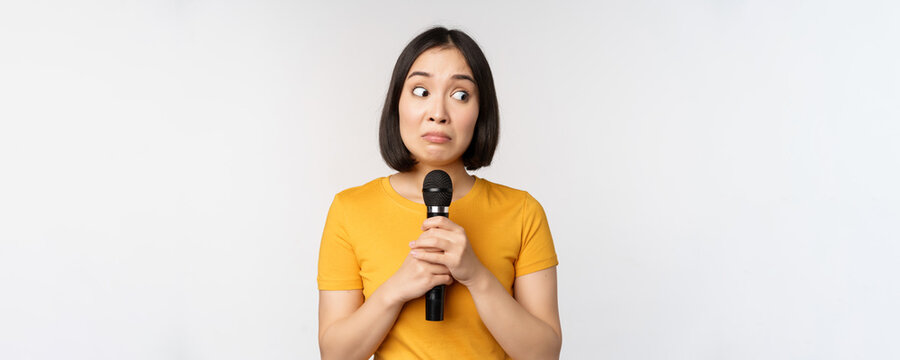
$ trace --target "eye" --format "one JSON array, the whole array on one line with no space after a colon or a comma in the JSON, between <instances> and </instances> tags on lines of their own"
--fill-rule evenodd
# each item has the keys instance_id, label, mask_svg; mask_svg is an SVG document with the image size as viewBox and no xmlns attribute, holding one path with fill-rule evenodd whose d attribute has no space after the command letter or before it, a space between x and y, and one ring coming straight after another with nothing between
<instances>
[{"instance_id":1,"label":"eye","mask_svg":"<svg viewBox=\"0 0 900 360\"><path fill-rule=\"evenodd\" d=\"M462 101L466 101L469 97L469 95L467 92L463 91L456 91L452 96L457 99ZM457 97L458 93L460 95Z\"/></svg>"},{"instance_id":2,"label":"eye","mask_svg":"<svg viewBox=\"0 0 900 360\"><path fill-rule=\"evenodd\" d=\"M419 96L426 96L428 95L428 91L422 87L420 86L416 86L412 91L414 95Z\"/></svg>"}]
</instances>

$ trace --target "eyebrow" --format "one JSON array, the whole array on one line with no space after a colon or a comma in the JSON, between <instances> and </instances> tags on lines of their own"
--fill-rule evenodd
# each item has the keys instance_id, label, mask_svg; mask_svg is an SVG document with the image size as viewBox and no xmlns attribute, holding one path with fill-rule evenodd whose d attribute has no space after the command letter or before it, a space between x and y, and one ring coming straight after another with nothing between
<instances>
[{"instance_id":1,"label":"eyebrow","mask_svg":"<svg viewBox=\"0 0 900 360\"><path fill-rule=\"evenodd\" d=\"M473 78L468 75L462 74L455 74L450 78L455 79L468 80L477 85L477 84ZM431 74L421 71L414 71L409 75L407 79L408 79L414 76L419 75L427 77L431 77Z\"/></svg>"}]
</instances>

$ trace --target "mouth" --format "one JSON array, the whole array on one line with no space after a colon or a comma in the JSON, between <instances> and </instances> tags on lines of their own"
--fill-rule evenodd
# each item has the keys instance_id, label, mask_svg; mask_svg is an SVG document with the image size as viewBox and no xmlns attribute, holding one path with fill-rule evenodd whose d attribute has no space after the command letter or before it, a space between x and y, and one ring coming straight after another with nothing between
<instances>
[{"instance_id":1,"label":"mouth","mask_svg":"<svg viewBox=\"0 0 900 360\"><path fill-rule=\"evenodd\" d=\"M434 143L445 143L450 141L451 139L450 137L442 133L438 132L429 132L421 137L427 141Z\"/></svg>"}]
</instances>

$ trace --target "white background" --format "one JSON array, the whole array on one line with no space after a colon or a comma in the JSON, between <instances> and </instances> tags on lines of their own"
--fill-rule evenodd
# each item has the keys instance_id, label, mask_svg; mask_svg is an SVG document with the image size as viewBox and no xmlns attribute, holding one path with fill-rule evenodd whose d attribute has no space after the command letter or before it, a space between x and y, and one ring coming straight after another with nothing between
<instances>
[{"instance_id":1,"label":"white background","mask_svg":"<svg viewBox=\"0 0 900 360\"><path fill-rule=\"evenodd\" d=\"M900 5L891 1L709 1L606 1L591 3L377 1L361 3L306 4L295 1L7 1L0 5L0 359L305 359L318 357L316 267L318 246L327 211L334 193L392 173L377 153L377 123L394 62L407 41L434 24L463 29L479 42L492 66L501 108L501 140L492 166L474 173L482 178L531 192L545 207L558 252L564 359L900 359L900 264L900 44Z\"/></svg>"}]
</instances>

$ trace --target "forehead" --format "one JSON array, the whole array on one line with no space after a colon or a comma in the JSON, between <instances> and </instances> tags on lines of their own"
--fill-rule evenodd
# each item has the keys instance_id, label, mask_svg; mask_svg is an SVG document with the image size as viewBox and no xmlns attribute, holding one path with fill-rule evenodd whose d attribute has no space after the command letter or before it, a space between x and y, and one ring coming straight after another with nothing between
<instances>
[{"instance_id":1,"label":"forehead","mask_svg":"<svg viewBox=\"0 0 900 360\"><path fill-rule=\"evenodd\" d=\"M425 51L417 57L410 68L407 76L414 71L423 71L434 74L439 77L448 77L454 74L461 74L472 75L472 72L461 52L454 46L449 48L432 48Z\"/></svg>"}]
</instances>

